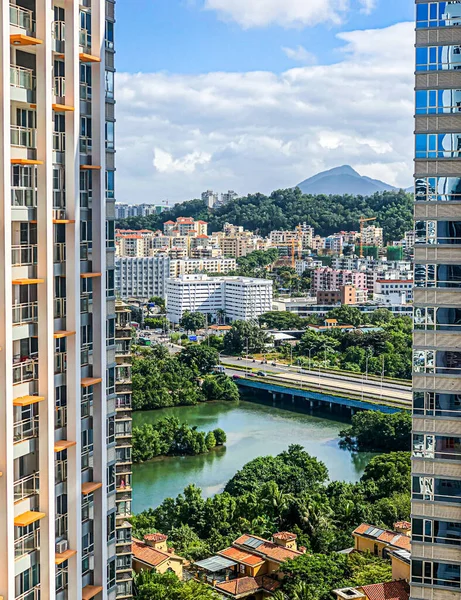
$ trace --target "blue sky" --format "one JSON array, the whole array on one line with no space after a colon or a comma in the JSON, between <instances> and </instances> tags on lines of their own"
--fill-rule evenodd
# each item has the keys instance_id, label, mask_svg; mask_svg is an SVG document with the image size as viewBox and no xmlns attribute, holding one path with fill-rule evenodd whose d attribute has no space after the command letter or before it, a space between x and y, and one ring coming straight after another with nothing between
<instances>
[{"instance_id":1,"label":"blue sky","mask_svg":"<svg viewBox=\"0 0 461 600\"><path fill-rule=\"evenodd\" d=\"M290 187L320 171L348 163L361 173L404 188L411 184L413 141L413 0L118 0L116 5L117 199L124 202L176 202L194 198L207 189L223 192L232 188L242 195L259 191L265 193L283 187Z\"/></svg>"},{"instance_id":2,"label":"blue sky","mask_svg":"<svg viewBox=\"0 0 461 600\"><path fill-rule=\"evenodd\" d=\"M340 31L385 27L414 18L414 5L412 0L379 0L375 9L369 14L362 14L357 6L345 18L341 25L320 24L314 27L296 27L286 28L274 25L267 27L244 29L235 23L221 19L215 11L204 10L202 1L191 2L186 0L117 0L117 69L128 72L148 72L165 70L174 73L205 73L211 71L234 71L267 70L280 73L294 65L280 48L301 45L318 57L324 65L338 60L338 49L343 45L334 35Z\"/></svg>"}]
</instances>

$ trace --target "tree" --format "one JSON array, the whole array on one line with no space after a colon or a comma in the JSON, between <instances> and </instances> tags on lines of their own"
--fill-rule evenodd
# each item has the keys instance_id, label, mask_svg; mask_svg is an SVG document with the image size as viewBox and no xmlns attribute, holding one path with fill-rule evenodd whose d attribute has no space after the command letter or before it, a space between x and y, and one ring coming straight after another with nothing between
<instances>
[{"instance_id":1,"label":"tree","mask_svg":"<svg viewBox=\"0 0 461 600\"><path fill-rule=\"evenodd\" d=\"M205 440L206 447L210 450L216 446L217 442L214 434L213 431L209 431L206 435Z\"/></svg>"},{"instance_id":2,"label":"tree","mask_svg":"<svg viewBox=\"0 0 461 600\"><path fill-rule=\"evenodd\" d=\"M206 400L213 401L236 401L240 398L238 387L232 379L223 373L221 374L205 376L202 386L202 391Z\"/></svg>"},{"instance_id":3,"label":"tree","mask_svg":"<svg viewBox=\"0 0 461 600\"><path fill-rule=\"evenodd\" d=\"M149 303L153 303L154 304L159 308L161 313L165 313L165 300L163 297L159 296L154 296L149 299Z\"/></svg>"},{"instance_id":4,"label":"tree","mask_svg":"<svg viewBox=\"0 0 461 600\"><path fill-rule=\"evenodd\" d=\"M220 428L218 428L213 431L217 445L222 445L226 443L227 439L227 438L226 434L224 430Z\"/></svg>"},{"instance_id":5,"label":"tree","mask_svg":"<svg viewBox=\"0 0 461 600\"><path fill-rule=\"evenodd\" d=\"M248 349L248 352L261 352L269 342L269 335L261 329L258 325L248 321L235 321L232 325L231 329L224 337L224 350L231 354L240 354Z\"/></svg>"},{"instance_id":6,"label":"tree","mask_svg":"<svg viewBox=\"0 0 461 600\"><path fill-rule=\"evenodd\" d=\"M174 573L168 572L164 574L155 573L154 571L141 571L141 573L135 576L135 584L137 591L136 597L141 600L219 600L220 596L208 585L192 580L185 582L181 582Z\"/></svg>"},{"instance_id":7,"label":"tree","mask_svg":"<svg viewBox=\"0 0 461 600\"><path fill-rule=\"evenodd\" d=\"M200 312L195 312L185 311L180 321L180 326L186 330L195 332L199 329L205 328L206 323L206 318L204 314Z\"/></svg>"},{"instance_id":8,"label":"tree","mask_svg":"<svg viewBox=\"0 0 461 600\"><path fill-rule=\"evenodd\" d=\"M351 427L341 431L340 436L344 444L357 450L366 451L410 451L411 443L412 420L410 412L403 411L392 414L388 414L377 411L363 411L352 416L352 423Z\"/></svg>"},{"instance_id":9,"label":"tree","mask_svg":"<svg viewBox=\"0 0 461 600\"><path fill-rule=\"evenodd\" d=\"M213 367L217 365L219 358L218 352L213 348L206 345L191 345L184 349L183 349L179 356L179 361L197 373L203 375L211 373L213 369Z\"/></svg>"},{"instance_id":10,"label":"tree","mask_svg":"<svg viewBox=\"0 0 461 600\"><path fill-rule=\"evenodd\" d=\"M361 325L363 320L362 314L358 308L347 305L342 305L342 306L335 308L328 313L328 318L337 319L339 324L343 325L347 324L352 326L357 327Z\"/></svg>"},{"instance_id":11,"label":"tree","mask_svg":"<svg viewBox=\"0 0 461 600\"><path fill-rule=\"evenodd\" d=\"M361 478L361 482L365 484L370 484L368 491L368 495L375 499L390 497L394 493L410 492L411 486L411 467L410 452L390 452L392 453L377 456L372 459L365 469L364 473Z\"/></svg>"},{"instance_id":12,"label":"tree","mask_svg":"<svg viewBox=\"0 0 461 600\"><path fill-rule=\"evenodd\" d=\"M306 321L297 315L286 311L273 311L262 314L257 318L261 326L265 326L269 329L287 330L292 329L300 329L306 327Z\"/></svg>"},{"instance_id":13,"label":"tree","mask_svg":"<svg viewBox=\"0 0 461 600\"><path fill-rule=\"evenodd\" d=\"M313 357L327 353L328 354L334 353L340 347L340 342L335 338L329 335L312 330L309 330L302 334L298 350L305 355L309 355L309 351Z\"/></svg>"}]
</instances>

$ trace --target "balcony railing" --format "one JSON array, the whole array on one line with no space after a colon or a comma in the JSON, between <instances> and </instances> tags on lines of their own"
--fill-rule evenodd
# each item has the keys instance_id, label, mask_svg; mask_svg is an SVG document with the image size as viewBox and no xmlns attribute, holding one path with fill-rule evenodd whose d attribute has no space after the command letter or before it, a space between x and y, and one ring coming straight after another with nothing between
<instances>
[{"instance_id":1,"label":"balcony railing","mask_svg":"<svg viewBox=\"0 0 461 600\"><path fill-rule=\"evenodd\" d=\"M20 245L18 246L12 246L12 266L29 266L37 264L37 245L24 246Z\"/></svg>"},{"instance_id":2,"label":"balcony railing","mask_svg":"<svg viewBox=\"0 0 461 600\"><path fill-rule=\"evenodd\" d=\"M39 492L39 473L34 473L19 480L15 481L14 486L14 501L16 502L32 496Z\"/></svg>"},{"instance_id":3,"label":"balcony railing","mask_svg":"<svg viewBox=\"0 0 461 600\"><path fill-rule=\"evenodd\" d=\"M31 323L37 322L38 318L38 302L30 302L21 304L13 305L12 313L13 323L15 325Z\"/></svg>"},{"instance_id":4,"label":"balcony railing","mask_svg":"<svg viewBox=\"0 0 461 600\"><path fill-rule=\"evenodd\" d=\"M81 82L80 85L80 99L86 101L91 101L92 97L92 87L90 84Z\"/></svg>"},{"instance_id":5,"label":"balcony railing","mask_svg":"<svg viewBox=\"0 0 461 600\"><path fill-rule=\"evenodd\" d=\"M65 132L53 132L53 150L59 152L64 152L65 150Z\"/></svg>"},{"instance_id":6,"label":"balcony railing","mask_svg":"<svg viewBox=\"0 0 461 600\"><path fill-rule=\"evenodd\" d=\"M14 186L11 190L11 205L14 207L26 207L33 208L37 206L37 192L35 188L14 188Z\"/></svg>"},{"instance_id":7,"label":"balcony railing","mask_svg":"<svg viewBox=\"0 0 461 600\"><path fill-rule=\"evenodd\" d=\"M59 567L56 571L56 592L64 591L67 588L68 584L68 570L67 566L66 568Z\"/></svg>"},{"instance_id":8,"label":"balcony railing","mask_svg":"<svg viewBox=\"0 0 461 600\"><path fill-rule=\"evenodd\" d=\"M53 24L52 34L53 38L57 41L65 41L65 22L63 21L54 21Z\"/></svg>"},{"instance_id":9,"label":"balcony railing","mask_svg":"<svg viewBox=\"0 0 461 600\"><path fill-rule=\"evenodd\" d=\"M80 313L88 313L89 311L89 304L92 299L92 293L82 293L81 296L81 304L80 309L81 309Z\"/></svg>"},{"instance_id":10,"label":"balcony railing","mask_svg":"<svg viewBox=\"0 0 461 600\"><path fill-rule=\"evenodd\" d=\"M40 585L37 585L37 586L30 590L26 592L25 592L19 596L16 596L15 600L40 600L41 596L40 591Z\"/></svg>"},{"instance_id":11,"label":"balcony railing","mask_svg":"<svg viewBox=\"0 0 461 600\"><path fill-rule=\"evenodd\" d=\"M17 384L37 380L38 378L38 358L28 358L22 361L19 356L19 358L13 359L13 384Z\"/></svg>"},{"instance_id":12,"label":"balcony railing","mask_svg":"<svg viewBox=\"0 0 461 600\"><path fill-rule=\"evenodd\" d=\"M32 11L16 5L10 3L10 24L27 30L31 32L35 31L35 22L33 18L33 13Z\"/></svg>"},{"instance_id":13,"label":"balcony railing","mask_svg":"<svg viewBox=\"0 0 461 600\"><path fill-rule=\"evenodd\" d=\"M55 298L54 303L54 318L64 318L66 315L66 298Z\"/></svg>"},{"instance_id":14,"label":"balcony railing","mask_svg":"<svg viewBox=\"0 0 461 600\"><path fill-rule=\"evenodd\" d=\"M87 154L91 153L93 148L92 143L92 138L90 137L84 136L80 136L79 141L79 145L80 153Z\"/></svg>"},{"instance_id":15,"label":"balcony railing","mask_svg":"<svg viewBox=\"0 0 461 600\"><path fill-rule=\"evenodd\" d=\"M33 69L28 69L20 66L14 65L10 65L10 86L30 90L35 90L36 86L36 80Z\"/></svg>"},{"instance_id":16,"label":"balcony railing","mask_svg":"<svg viewBox=\"0 0 461 600\"><path fill-rule=\"evenodd\" d=\"M64 97L65 95L65 77L60 76L58 77L54 77L53 94L58 97Z\"/></svg>"},{"instance_id":17,"label":"balcony railing","mask_svg":"<svg viewBox=\"0 0 461 600\"><path fill-rule=\"evenodd\" d=\"M55 243L54 246L54 263L60 263L65 262L66 258L66 244L64 243Z\"/></svg>"},{"instance_id":18,"label":"balcony railing","mask_svg":"<svg viewBox=\"0 0 461 600\"><path fill-rule=\"evenodd\" d=\"M15 560L21 557L40 549L40 530L39 528L30 533L29 533L14 541L14 545L15 553Z\"/></svg>"},{"instance_id":19,"label":"balcony railing","mask_svg":"<svg viewBox=\"0 0 461 600\"><path fill-rule=\"evenodd\" d=\"M87 400L82 400L81 405L81 418L85 418L93 415L93 400L91 399L85 399Z\"/></svg>"},{"instance_id":20,"label":"balcony railing","mask_svg":"<svg viewBox=\"0 0 461 600\"><path fill-rule=\"evenodd\" d=\"M12 125L11 128L11 145L15 146L35 149L37 145L36 142L36 129L34 128L24 127L16 125Z\"/></svg>"},{"instance_id":21,"label":"balcony railing","mask_svg":"<svg viewBox=\"0 0 461 600\"><path fill-rule=\"evenodd\" d=\"M54 370L55 374L65 373L67 369L67 353L63 352L60 352L55 354L54 363Z\"/></svg>"},{"instance_id":22,"label":"balcony railing","mask_svg":"<svg viewBox=\"0 0 461 600\"><path fill-rule=\"evenodd\" d=\"M132 405L131 398L130 394L126 397L117 397L116 400L116 409L130 409Z\"/></svg>"},{"instance_id":23,"label":"balcony railing","mask_svg":"<svg viewBox=\"0 0 461 600\"><path fill-rule=\"evenodd\" d=\"M39 429L39 424L38 417L32 417L18 422L15 422L13 426L13 435L14 443L37 437Z\"/></svg>"},{"instance_id":24,"label":"balcony railing","mask_svg":"<svg viewBox=\"0 0 461 600\"><path fill-rule=\"evenodd\" d=\"M67 513L65 514L59 514L56 516L55 523L55 533L56 537L62 537L67 535L68 531L68 517Z\"/></svg>"},{"instance_id":25,"label":"balcony railing","mask_svg":"<svg viewBox=\"0 0 461 600\"><path fill-rule=\"evenodd\" d=\"M62 407L57 407L55 410L55 429L59 429L65 427L67 424L67 406L60 406Z\"/></svg>"},{"instance_id":26,"label":"balcony railing","mask_svg":"<svg viewBox=\"0 0 461 600\"><path fill-rule=\"evenodd\" d=\"M80 29L79 38L79 44L83 49L86 52L90 53L91 51L91 34L88 30L84 29Z\"/></svg>"},{"instance_id":27,"label":"balcony railing","mask_svg":"<svg viewBox=\"0 0 461 600\"><path fill-rule=\"evenodd\" d=\"M65 210L66 208L66 199L65 190L61 189L57 189L59 190L53 190L53 210Z\"/></svg>"},{"instance_id":28,"label":"balcony railing","mask_svg":"<svg viewBox=\"0 0 461 600\"><path fill-rule=\"evenodd\" d=\"M61 483L67 480L67 460L60 460L55 462L55 484Z\"/></svg>"}]
</instances>

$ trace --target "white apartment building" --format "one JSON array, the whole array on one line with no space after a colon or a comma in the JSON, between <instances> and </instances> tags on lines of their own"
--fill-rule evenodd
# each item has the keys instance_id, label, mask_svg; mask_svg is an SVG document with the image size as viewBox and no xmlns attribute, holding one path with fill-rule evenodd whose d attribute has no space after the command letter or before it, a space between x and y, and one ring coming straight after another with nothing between
<instances>
[{"instance_id":1,"label":"white apartment building","mask_svg":"<svg viewBox=\"0 0 461 600\"><path fill-rule=\"evenodd\" d=\"M118 412L118 394L121 375L116 342L117 312L114 286L115 157L114 42L115 5L113 0L6 0L1 3L0 20L2 39L0 54L0 137L1 141L0 198L1 257L0 290L0 595L3 600L110 600L132 597L131 535L131 439L130 342L124 346L124 411ZM123 436L124 461L119 454Z\"/></svg>"},{"instance_id":2,"label":"white apartment building","mask_svg":"<svg viewBox=\"0 0 461 600\"><path fill-rule=\"evenodd\" d=\"M199 312L216 316L220 310L225 310L226 318L231 321L238 320L250 320L272 309L272 280L240 277L209 277L205 275L184 275L177 278L172 278L167 281L167 318L174 323L178 323L186 311Z\"/></svg>"},{"instance_id":3,"label":"white apartment building","mask_svg":"<svg viewBox=\"0 0 461 600\"><path fill-rule=\"evenodd\" d=\"M374 293L379 296L402 297L404 294L406 302L412 302L413 298L413 279L377 279L374 288Z\"/></svg>"},{"instance_id":4,"label":"white apartment building","mask_svg":"<svg viewBox=\"0 0 461 600\"><path fill-rule=\"evenodd\" d=\"M372 225L363 228L362 242L364 246L376 246L381 248L384 244L383 237L383 228Z\"/></svg>"},{"instance_id":5,"label":"white apartment building","mask_svg":"<svg viewBox=\"0 0 461 600\"><path fill-rule=\"evenodd\" d=\"M152 257L116 257L115 266L115 288L118 295L122 298L138 298L147 299L153 296L166 297L166 283L167 279L189 274L206 273L215 273L226 274L236 269L236 260L232 258L188 259L172 259L166 254L158 254Z\"/></svg>"},{"instance_id":6,"label":"white apartment building","mask_svg":"<svg viewBox=\"0 0 461 600\"><path fill-rule=\"evenodd\" d=\"M201 198L204 203L207 207L211 209L212 208L217 204L219 203L219 197L218 193L213 192L213 190L206 190L208 191L201 193Z\"/></svg>"}]
</instances>

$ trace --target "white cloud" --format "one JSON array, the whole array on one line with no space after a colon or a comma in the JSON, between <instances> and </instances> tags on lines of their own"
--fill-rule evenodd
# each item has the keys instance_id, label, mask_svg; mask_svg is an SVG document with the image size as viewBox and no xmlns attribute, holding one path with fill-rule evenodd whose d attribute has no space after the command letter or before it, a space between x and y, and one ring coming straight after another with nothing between
<instances>
[{"instance_id":1,"label":"white cloud","mask_svg":"<svg viewBox=\"0 0 461 600\"><path fill-rule=\"evenodd\" d=\"M322 23L340 23L346 11L350 8L349 0L205 0L205 9L216 11L223 18L234 21L245 28L262 27L274 24L286 27L301 26L310 26Z\"/></svg>"},{"instance_id":2,"label":"white cloud","mask_svg":"<svg viewBox=\"0 0 461 600\"><path fill-rule=\"evenodd\" d=\"M364 174L383 179L394 185L409 186L412 178L413 82L413 23L403 23L381 30L357 31L338 34L344 45L336 64L303 66L278 74L266 71L239 73L216 72L198 75L176 75L165 73L137 74L118 74L117 80L117 198L121 201L159 201L167 198L176 201L197 197L203 189L213 188L219 191L233 189L242 194L259 191L267 193L277 188L291 186L321 170L348 163Z\"/></svg>"},{"instance_id":3,"label":"white cloud","mask_svg":"<svg viewBox=\"0 0 461 600\"><path fill-rule=\"evenodd\" d=\"M378 0L360 0L360 1L363 6L361 12L366 13L364 14L369 14L373 11L376 6L376 1Z\"/></svg>"},{"instance_id":4,"label":"white cloud","mask_svg":"<svg viewBox=\"0 0 461 600\"><path fill-rule=\"evenodd\" d=\"M181 158L174 159L170 153L156 147L154 150L154 154L153 165L159 173L182 173L191 174L195 172L198 166L206 164L211 161L211 155L204 152L195 151L188 154Z\"/></svg>"},{"instance_id":5,"label":"white cloud","mask_svg":"<svg viewBox=\"0 0 461 600\"><path fill-rule=\"evenodd\" d=\"M285 53L287 57L293 60L307 64L316 64L317 60L316 56L301 45L298 45L296 48L282 47L283 52Z\"/></svg>"}]
</instances>

